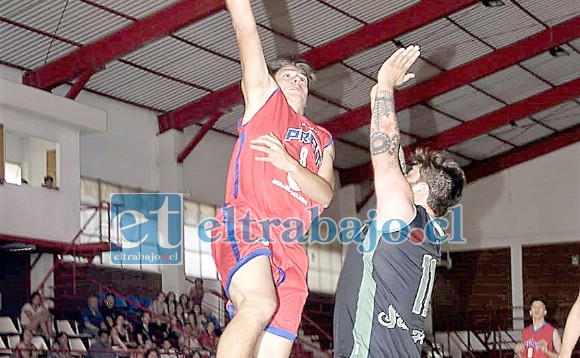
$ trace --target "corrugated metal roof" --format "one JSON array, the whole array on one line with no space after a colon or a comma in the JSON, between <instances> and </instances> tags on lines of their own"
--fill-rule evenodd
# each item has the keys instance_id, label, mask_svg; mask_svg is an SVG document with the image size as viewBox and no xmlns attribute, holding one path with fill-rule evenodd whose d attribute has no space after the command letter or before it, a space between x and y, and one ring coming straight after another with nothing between
<instances>
[{"instance_id":1,"label":"corrugated metal roof","mask_svg":"<svg viewBox=\"0 0 580 358\"><path fill-rule=\"evenodd\" d=\"M442 19L401 36L400 39L404 45L417 44L421 47L421 51L422 57L432 62L445 69L450 69L484 55L492 51L489 47L485 45L446 19Z\"/></svg>"},{"instance_id":2,"label":"corrugated metal roof","mask_svg":"<svg viewBox=\"0 0 580 358\"><path fill-rule=\"evenodd\" d=\"M111 33L130 23L130 21L98 8L88 5L77 0L69 1L48 1L38 2L22 11L17 12L8 18L12 20L35 28L51 34L55 34L61 36L78 43L88 43L105 36L106 34Z\"/></svg>"},{"instance_id":3,"label":"corrugated metal roof","mask_svg":"<svg viewBox=\"0 0 580 358\"><path fill-rule=\"evenodd\" d=\"M523 69L519 66L512 66L508 68L481 79L473 83L474 86L508 103L513 103L521 100L551 88L550 86L533 75Z\"/></svg>"},{"instance_id":4,"label":"corrugated metal roof","mask_svg":"<svg viewBox=\"0 0 580 358\"><path fill-rule=\"evenodd\" d=\"M456 161L460 166L464 166L469 165L472 161L465 158L457 155L454 153L453 153L446 150L444 151L443 151L448 157Z\"/></svg>"},{"instance_id":5,"label":"corrugated metal roof","mask_svg":"<svg viewBox=\"0 0 580 358\"><path fill-rule=\"evenodd\" d=\"M244 110L244 105L238 105L233 108L229 112L224 114L214 125L214 128L218 129L238 137L237 125L238 121L243 114Z\"/></svg>"},{"instance_id":6,"label":"corrugated metal roof","mask_svg":"<svg viewBox=\"0 0 580 358\"><path fill-rule=\"evenodd\" d=\"M188 44L171 37L166 37L142 48L126 56L124 58L138 64L178 78L213 90L217 90L237 81L241 78L241 68L237 63L194 47Z\"/></svg>"},{"instance_id":7,"label":"corrugated metal roof","mask_svg":"<svg viewBox=\"0 0 580 358\"><path fill-rule=\"evenodd\" d=\"M371 48L351 57L347 58L344 63L373 78L376 78L379 69L381 65L397 48L392 42L387 42L378 46Z\"/></svg>"},{"instance_id":8,"label":"corrugated metal roof","mask_svg":"<svg viewBox=\"0 0 580 358\"><path fill-rule=\"evenodd\" d=\"M177 2L179 0L97 0L98 3L114 10L132 17L140 19L156 12Z\"/></svg>"},{"instance_id":9,"label":"corrugated metal roof","mask_svg":"<svg viewBox=\"0 0 580 358\"><path fill-rule=\"evenodd\" d=\"M520 146L524 145L544 137L555 133L555 132L528 118L526 118L515 122L515 126L509 125L503 126L491 132L494 135L515 145Z\"/></svg>"},{"instance_id":10,"label":"corrugated metal roof","mask_svg":"<svg viewBox=\"0 0 580 358\"><path fill-rule=\"evenodd\" d=\"M478 3L475 5L451 15L450 18L465 29L492 46L496 48L500 48L544 30L544 26L535 20L520 9L512 2L505 1L505 6L497 7L486 7Z\"/></svg>"},{"instance_id":11,"label":"corrugated metal roof","mask_svg":"<svg viewBox=\"0 0 580 358\"><path fill-rule=\"evenodd\" d=\"M310 95L308 98L308 102L305 111L306 116L315 123L319 124L346 112L347 111L341 108Z\"/></svg>"},{"instance_id":12,"label":"corrugated metal roof","mask_svg":"<svg viewBox=\"0 0 580 358\"><path fill-rule=\"evenodd\" d=\"M86 87L92 89L103 92L116 97L167 111L179 107L202 97L209 93L168 79L166 79L119 62L114 62L103 71L97 73L91 78Z\"/></svg>"},{"instance_id":13,"label":"corrugated metal roof","mask_svg":"<svg viewBox=\"0 0 580 358\"><path fill-rule=\"evenodd\" d=\"M580 1L576 0L552 0L548 1L538 0L517 0L521 5L549 26L552 26L576 16L580 15Z\"/></svg>"},{"instance_id":14,"label":"corrugated metal roof","mask_svg":"<svg viewBox=\"0 0 580 358\"><path fill-rule=\"evenodd\" d=\"M436 97L429 102L432 106L452 116L464 121L468 121L498 109L504 106L503 104L479 91L468 86L463 86L457 89Z\"/></svg>"},{"instance_id":15,"label":"corrugated metal roof","mask_svg":"<svg viewBox=\"0 0 580 358\"><path fill-rule=\"evenodd\" d=\"M368 23L374 22L383 18L385 18L398 12L419 2L419 0L392 0L388 1L384 0L380 1L363 1L341 0L333 0L329 3L345 12L359 19Z\"/></svg>"},{"instance_id":16,"label":"corrugated metal roof","mask_svg":"<svg viewBox=\"0 0 580 358\"><path fill-rule=\"evenodd\" d=\"M319 82L315 85L314 90L328 98L342 103L343 106L352 109L368 104L369 100L370 91L375 82L349 69L341 64L336 64L318 72Z\"/></svg>"},{"instance_id":17,"label":"corrugated metal roof","mask_svg":"<svg viewBox=\"0 0 580 358\"><path fill-rule=\"evenodd\" d=\"M348 141L356 144L363 147L369 147L369 132L370 128L368 124L354 131L341 135L341 139L342 138ZM405 146L411 144L415 142L415 139L401 132L401 145Z\"/></svg>"},{"instance_id":18,"label":"corrugated metal roof","mask_svg":"<svg viewBox=\"0 0 580 358\"><path fill-rule=\"evenodd\" d=\"M532 118L539 120L551 127L558 130L563 130L571 127L574 125L580 124L580 97L574 101L570 101L541 112L534 114Z\"/></svg>"},{"instance_id":19,"label":"corrugated metal roof","mask_svg":"<svg viewBox=\"0 0 580 358\"><path fill-rule=\"evenodd\" d=\"M318 46L355 30L361 27L361 23L317 1L307 0L289 0L283 2L277 1L253 2L255 15L257 21L275 30L312 46Z\"/></svg>"},{"instance_id":20,"label":"corrugated metal roof","mask_svg":"<svg viewBox=\"0 0 580 358\"><path fill-rule=\"evenodd\" d=\"M397 119L401 130L415 135L422 138L430 137L462 123L438 112L434 111L423 105L417 105L410 108L397 112Z\"/></svg>"},{"instance_id":21,"label":"corrugated metal roof","mask_svg":"<svg viewBox=\"0 0 580 358\"><path fill-rule=\"evenodd\" d=\"M522 62L522 65L550 83L556 85L562 84L580 77L580 54L568 46L564 45L560 46L569 53L569 56L555 57L546 52L536 56L526 61Z\"/></svg>"},{"instance_id":22,"label":"corrugated metal roof","mask_svg":"<svg viewBox=\"0 0 580 358\"><path fill-rule=\"evenodd\" d=\"M49 37L29 31L20 27L14 26L5 22L0 22L0 32L3 37L3 41L0 41L0 60L15 64L27 68L36 68L46 63L61 57L77 49L77 47L57 40L52 41Z\"/></svg>"},{"instance_id":23,"label":"corrugated metal roof","mask_svg":"<svg viewBox=\"0 0 580 358\"><path fill-rule=\"evenodd\" d=\"M335 140L334 142L335 150L335 158L340 158L339 160L335 160L335 168L348 168L357 166L366 163L370 161L370 155L368 150L365 150L346 144L343 142Z\"/></svg>"},{"instance_id":24,"label":"corrugated metal roof","mask_svg":"<svg viewBox=\"0 0 580 358\"><path fill-rule=\"evenodd\" d=\"M501 154L513 149L513 147L498 140L486 134L472 139L449 148L452 151L477 160L481 160Z\"/></svg>"}]
</instances>

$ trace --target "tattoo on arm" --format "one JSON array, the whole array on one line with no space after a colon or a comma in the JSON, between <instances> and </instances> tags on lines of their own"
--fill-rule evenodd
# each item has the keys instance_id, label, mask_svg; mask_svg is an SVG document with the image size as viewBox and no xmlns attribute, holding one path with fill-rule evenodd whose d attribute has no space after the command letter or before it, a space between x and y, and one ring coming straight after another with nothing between
<instances>
[{"instance_id":1,"label":"tattoo on arm","mask_svg":"<svg viewBox=\"0 0 580 358\"><path fill-rule=\"evenodd\" d=\"M394 98L392 92L382 90L378 92L376 96L372 115L371 132L370 138L371 154L376 155L387 153L388 160L387 164L389 168L396 168L398 165L398 153L400 141L400 132L396 121L395 114Z\"/></svg>"}]
</instances>

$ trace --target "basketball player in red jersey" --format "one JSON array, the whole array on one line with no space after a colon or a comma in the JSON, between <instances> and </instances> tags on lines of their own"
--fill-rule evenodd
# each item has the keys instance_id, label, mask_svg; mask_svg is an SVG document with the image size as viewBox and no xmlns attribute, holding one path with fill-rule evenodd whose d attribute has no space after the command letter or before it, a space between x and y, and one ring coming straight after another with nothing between
<instances>
[{"instance_id":1,"label":"basketball player in red jersey","mask_svg":"<svg viewBox=\"0 0 580 358\"><path fill-rule=\"evenodd\" d=\"M576 300L569 313L566 324L565 329L562 340L562 347L560 353L559 358L571 358L575 347L578 340L580 336L580 291Z\"/></svg>"},{"instance_id":2,"label":"basketball player in red jersey","mask_svg":"<svg viewBox=\"0 0 580 358\"><path fill-rule=\"evenodd\" d=\"M241 358L254 356L271 358L288 357L295 339L308 291L306 280L308 265L307 255L297 241L283 235L291 227L296 227L296 237L307 231L315 213L319 213L330 204L333 196L334 182L333 171L334 149L330 133L312 122L304 116L310 82L314 78L310 67L304 62L279 61L269 69L266 64L250 0L227 0L226 4L231 16L239 48L242 68L241 88L245 99L245 111L238 125L239 136L232 154L227 182L225 204L216 218L222 225L212 231L212 254L229 301L228 309L233 318L221 336L217 352L217 358Z\"/></svg>"},{"instance_id":3,"label":"basketball player in red jersey","mask_svg":"<svg viewBox=\"0 0 580 358\"><path fill-rule=\"evenodd\" d=\"M515 353L521 358L558 358L558 353L561 347L561 339L557 330L550 324L545 321L545 317L547 313L545 302L539 299L534 299L531 303L530 314L532 318L532 324L523 330L522 337L522 343L518 343L515 348Z\"/></svg>"}]
</instances>

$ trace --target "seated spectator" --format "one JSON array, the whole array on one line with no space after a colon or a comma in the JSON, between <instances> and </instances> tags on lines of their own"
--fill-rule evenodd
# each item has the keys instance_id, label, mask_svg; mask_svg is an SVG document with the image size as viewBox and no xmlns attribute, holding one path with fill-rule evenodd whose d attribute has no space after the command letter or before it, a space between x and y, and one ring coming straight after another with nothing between
<instances>
[{"instance_id":1,"label":"seated spectator","mask_svg":"<svg viewBox=\"0 0 580 358\"><path fill-rule=\"evenodd\" d=\"M43 184L42 186L48 189L53 189L54 184L54 180L52 176L48 175L46 176L45 176L43 180Z\"/></svg>"},{"instance_id":2,"label":"seated spectator","mask_svg":"<svg viewBox=\"0 0 580 358\"><path fill-rule=\"evenodd\" d=\"M201 353L197 350L196 350L192 352L192 354L191 358L202 358Z\"/></svg>"},{"instance_id":3,"label":"seated spectator","mask_svg":"<svg viewBox=\"0 0 580 358\"><path fill-rule=\"evenodd\" d=\"M98 297L95 295L89 295L87 307L84 308L81 313L81 324L83 333L90 334L94 337L96 337L101 329L106 329L106 326L104 322L104 319L99 309L98 304Z\"/></svg>"},{"instance_id":4,"label":"seated spectator","mask_svg":"<svg viewBox=\"0 0 580 358\"><path fill-rule=\"evenodd\" d=\"M49 358L70 358L71 356L69 343L67 334L63 332L59 332L56 337L51 349L55 351L49 354Z\"/></svg>"},{"instance_id":5,"label":"seated spectator","mask_svg":"<svg viewBox=\"0 0 580 358\"><path fill-rule=\"evenodd\" d=\"M181 294L179 300L179 305L184 313L184 318L188 319L187 318L187 317L190 311L189 300L189 296L184 293L185 294Z\"/></svg>"},{"instance_id":6,"label":"seated spectator","mask_svg":"<svg viewBox=\"0 0 580 358\"><path fill-rule=\"evenodd\" d=\"M157 299L152 302L151 307L148 308L153 312L151 313L155 316L167 315L168 311L165 294L163 292L159 292Z\"/></svg>"},{"instance_id":7,"label":"seated spectator","mask_svg":"<svg viewBox=\"0 0 580 358\"><path fill-rule=\"evenodd\" d=\"M182 351L191 352L197 350L201 348L201 344L199 343L198 334L197 330L189 323L184 327L184 332L179 343Z\"/></svg>"},{"instance_id":8,"label":"seated spectator","mask_svg":"<svg viewBox=\"0 0 580 358\"><path fill-rule=\"evenodd\" d=\"M162 347L160 350L160 358L177 358L177 352L173 347L169 339L164 339Z\"/></svg>"},{"instance_id":9,"label":"seated spectator","mask_svg":"<svg viewBox=\"0 0 580 358\"><path fill-rule=\"evenodd\" d=\"M115 306L115 295L111 293L107 293L103 304L101 308L101 312L104 319L106 325L109 330L115 325L115 320L119 312L118 311Z\"/></svg>"},{"instance_id":10,"label":"seated spectator","mask_svg":"<svg viewBox=\"0 0 580 358\"><path fill-rule=\"evenodd\" d=\"M39 354L38 349L32 344L33 332L29 329L24 329L23 333L22 333L20 341L16 348L16 358L38 358Z\"/></svg>"},{"instance_id":11,"label":"seated spectator","mask_svg":"<svg viewBox=\"0 0 580 358\"><path fill-rule=\"evenodd\" d=\"M141 323L135 329L135 336L134 340L140 348L145 348L145 342L148 341L156 342L157 340L155 339L154 332L153 328L150 322L151 316L149 312L143 312L141 319Z\"/></svg>"},{"instance_id":12,"label":"seated spectator","mask_svg":"<svg viewBox=\"0 0 580 358\"><path fill-rule=\"evenodd\" d=\"M111 338L113 345L120 348L121 350L126 351L131 348L135 348L136 344L130 340L129 333L126 324L125 317L122 315L117 315L115 322L115 326L111 330Z\"/></svg>"},{"instance_id":13,"label":"seated spectator","mask_svg":"<svg viewBox=\"0 0 580 358\"><path fill-rule=\"evenodd\" d=\"M25 304L21 309L20 322L23 329L29 328L33 334L40 330L47 338L52 336L52 328L51 315L47 307L43 303L42 297L38 292L34 292L31 296L30 302Z\"/></svg>"},{"instance_id":14,"label":"seated spectator","mask_svg":"<svg viewBox=\"0 0 580 358\"><path fill-rule=\"evenodd\" d=\"M110 340L109 332L105 330L101 330L98 336L98 340L90 346L89 351L89 358L117 358L113 350Z\"/></svg>"},{"instance_id":15,"label":"seated spectator","mask_svg":"<svg viewBox=\"0 0 580 358\"><path fill-rule=\"evenodd\" d=\"M145 352L144 358L159 358L160 356L160 354L158 350L154 348L155 349L150 349Z\"/></svg>"},{"instance_id":16,"label":"seated spectator","mask_svg":"<svg viewBox=\"0 0 580 358\"><path fill-rule=\"evenodd\" d=\"M200 342L203 348L204 349L213 352L217 349L218 341L219 339L217 335L215 330L215 326L212 321L208 321L206 328L202 333L200 338Z\"/></svg>"},{"instance_id":17,"label":"seated spectator","mask_svg":"<svg viewBox=\"0 0 580 358\"><path fill-rule=\"evenodd\" d=\"M167 295L166 301L167 305L167 315L171 317L171 316L175 314L177 302L175 293L170 291Z\"/></svg>"},{"instance_id":18,"label":"seated spectator","mask_svg":"<svg viewBox=\"0 0 580 358\"><path fill-rule=\"evenodd\" d=\"M180 326L185 326L186 322L186 318L185 313L181 305L178 305L176 310L175 317L177 321Z\"/></svg>"}]
</instances>

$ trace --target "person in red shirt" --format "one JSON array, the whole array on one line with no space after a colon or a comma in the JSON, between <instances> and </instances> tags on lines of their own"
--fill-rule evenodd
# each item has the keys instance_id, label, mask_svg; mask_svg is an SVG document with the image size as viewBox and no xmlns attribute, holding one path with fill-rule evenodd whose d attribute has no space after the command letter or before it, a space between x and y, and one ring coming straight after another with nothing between
<instances>
[{"instance_id":1,"label":"person in red shirt","mask_svg":"<svg viewBox=\"0 0 580 358\"><path fill-rule=\"evenodd\" d=\"M245 102L245 110L238 124L239 137L234 147L228 173L224 206L215 219L221 226L212 230L212 254L228 299L228 310L233 317L221 336L217 351L217 358L267 357L272 358L288 357L297 334L308 291L306 280L308 268L308 256L298 241L307 233L311 223L332 202L334 186L334 148L331 134L304 115L310 86L315 77L309 65L302 61L287 59L267 65L250 0L225 0L231 18L239 49L242 72L241 88ZM294 235L284 235L290 231Z\"/></svg>"},{"instance_id":2,"label":"person in red shirt","mask_svg":"<svg viewBox=\"0 0 580 358\"><path fill-rule=\"evenodd\" d=\"M540 299L533 299L531 303L530 314L532 318L532 324L524 329L522 335L522 342L517 344L515 348L515 352L519 358L558 358L561 346L561 339L558 331L550 324L545 321L545 317L547 313L546 305L544 301Z\"/></svg>"}]
</instances>

